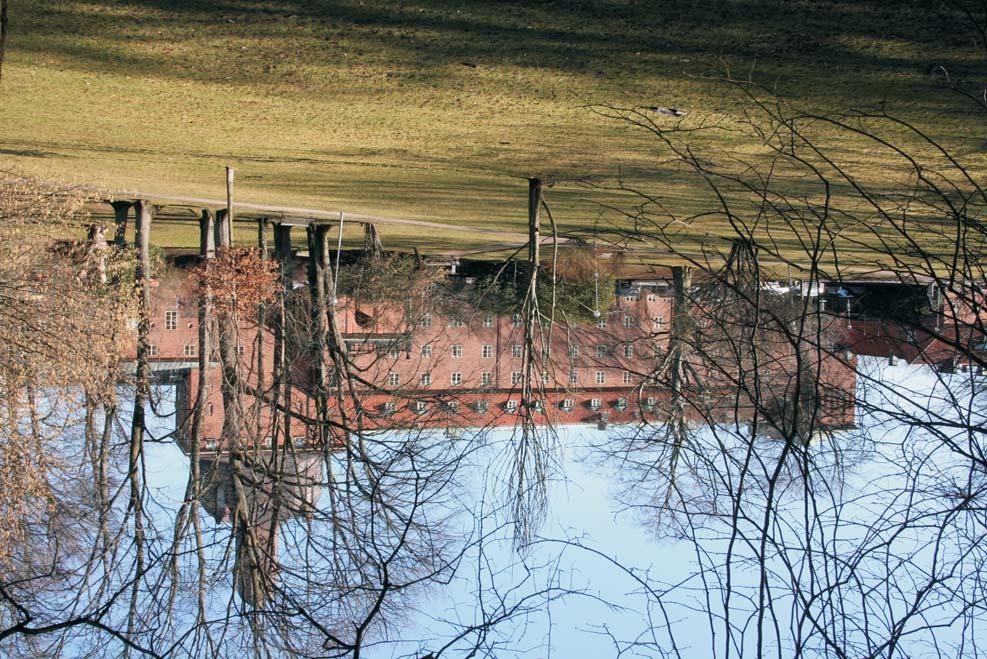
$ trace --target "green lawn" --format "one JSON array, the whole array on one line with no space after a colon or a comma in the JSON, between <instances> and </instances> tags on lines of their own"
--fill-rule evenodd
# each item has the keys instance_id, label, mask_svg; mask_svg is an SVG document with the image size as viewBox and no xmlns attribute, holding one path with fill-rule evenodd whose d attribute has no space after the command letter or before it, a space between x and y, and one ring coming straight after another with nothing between
<instances>
[{"instance_id":1,"label":"green lawn","mask_svg":"<svg viewBox=\"0 0 987 659\"><path fill-rule=\"evenodd\" d=\"M523 228L526 206L525 176L542 176L558 182L548 195L563 231L620 221L618 214L601 212L601 204L630 207L627 196L601 190L622 174L626 183L659 193L676 212L695 213L710 206L710 196L668 162L652 135L592 112L587 105L666 106L687 110L686 126L715 121L730 128L741 115L737 98L711 77L711 65L725 65L776 89L782 97L804 108L827 110L880 102L961 153L979 177L985 170L983 116L956 112L964 104L929 72L944 65L959 82L983 80L984 58L965 19L929 1L769 2L765 0L550 2L355 1L293 2L70 1L11 2L11 31L0 96L0 161L5 169L18 168L111 187L200 196L222 196L224 164L238 168L237 197L246 201L326 208L517 230ZM854 162L860 177L877 186L888 177L885 153L824 131L818 134ZM760 149L748 136L728 129L694 136L694 146L722 155L756 158ZM481 242L478 238L394 228L383 232L385 243L405 247L417 243L434 250ZM727 230L714 221L688 228L682 239L696 243ZM155 237L163 245L192 245L196 237L173 226Z\"/></svg>"}]
</instances>

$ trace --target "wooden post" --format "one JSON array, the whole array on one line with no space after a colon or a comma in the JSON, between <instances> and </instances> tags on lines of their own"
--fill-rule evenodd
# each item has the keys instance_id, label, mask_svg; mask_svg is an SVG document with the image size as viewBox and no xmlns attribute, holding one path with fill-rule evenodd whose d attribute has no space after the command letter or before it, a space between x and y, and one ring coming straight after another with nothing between
<instances>
[{"instance_id":1,"label":"wooden post","mask_svg":"<svg viewBox=\"0 0 987 659\"><path fill-rule=\"evenodd\" d=\"M226 166L226 196L227 204L226 208L230 223L232 224L234 218L233 201L233 191L234 175L235 173L233 168Z\"/></svg>"},{"instance_id":2,"label":"wooden post","mask_svg":"<svg viewBox=\"0 0 987 659\"><path fill-rule=\"evenodd\" d=\"M258 229L258 247L260 251L261 258L264 260L269 260L269 252L268 235L269 221L267 217L261 218L257 221Z\"/></svg>"},{"instance_id":3,"label":"wooden post","mask_svg":"<svg viewBox=\"0 0 987 659\"><path fill-rule=\"evenodd\" d=\"M216 212L215 221L215 244L216 248L230 247L232 243L230 215L226 209L220 209Z\"/></svg>"},{"instance_id":4,"label":"wooden post","mask_svg":"<svg viewBox=\"0 0 987 659\"><path fill-rule=\"evenodd\" d=\"M116 227L113 242L114 245L123 247L126 243L125 237L128 221L128 216L133 203L129 201L112 201L111 205L114 211Z\"/></svg>"},{"instance_id":5,"label":"wooden post","mask_svg":"<svg viewBox=\"0 0 987 659\"><path fill-rule=\"evenodd\" d=\"M292 258L291 235L292 226L279 223L274 226L275 256L280 262L283 271L290 263Z\"/></svg>"},{"instance_id":6,"label":"wooden post","mask_svg":"<svg viewBox=\"0 0 987 659\"><path fill-rule=\"evenodd\" d=\"M215 241L216 235L215 224L215 219L211 210L207 209L202 209L200 219L200 258L205 259L215 257Z\"/></svg>"}]
</instances>

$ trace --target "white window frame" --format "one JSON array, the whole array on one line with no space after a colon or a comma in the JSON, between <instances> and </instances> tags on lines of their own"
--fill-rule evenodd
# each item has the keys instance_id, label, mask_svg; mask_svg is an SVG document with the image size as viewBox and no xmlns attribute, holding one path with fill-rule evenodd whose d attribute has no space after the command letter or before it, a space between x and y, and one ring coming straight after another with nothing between
<instances>
[{"instance_id":1,"label":"white window frame","mask_svg":"<svg viewBox=\"0 0 987 659\"><path fill-rule=\"evenodd\" d=\"M633 384L633 374L629 371L623 371L623 384Z\"/></svg>"},{"instance_id":2,"label":"white window frame","mask_svg":"<svg viewBox=\"0 0 987 659\"><path fill-rule=\"evenodd\" d=\"M427 313L422 316L421 323L421 327L426 328L432 327L433 317L431 313Z\"/></svg>"},{"instance_id":3,"label":"white window frame","mask_svg":"<svg viewBox=\"0 0 987 659\"><path fill-rule=\"evenodd\" d=\"M624 357L628 359L633 359L634 355L634 350L632 345L625 345L623 351Z\"/></svg>"},{"instance_id":4,"label":"white window frame","mask_svg":"<svg viewBox=\"0 0 987 659\"><path fill-rule=\"evenodd\" d=\"M523 354L523 346L520 344L512 344L512 358L519 359L517 358L522 358Z\"/></svg>"},{"instance_id":5,"label":"white window frame","mask_svg":"<svg viewBox=\"0 0 987 659\"><path fill-rule=\"evenodd\" d=\"M420 386L427 386L431 385L431 373L424 373L420 375Z\"/></svg>"},{"instance_id":6,"label":"white window frame","mask_svg":"<svg viewBox=\"0 0 987 659\"><path fill-rule=\"evenodd\" d=\"M603 358L609 356L609 350L608 346L604 345L597 345L596 348L596 354L597 358Z\"/></svg>"},{"instance_id":7,"label":"white window frame","mask_svg":"<svg viewBox=\"0 0 987 659\"><path fill-rule=\"evenodd\" d=\"M432 358L433 349L431 344L426 344L421 346L421 356L424 358Z\"/></svg>"},{"instance_id":8,"label":"white window frame","mask_svg":"<svg viewBox=\"0 0 987 659\"><path fill-rule=\"evenodd\" d=\"M169 310L165 312L165 329L170 331L177 329L178 319L178 310Z\"/></svg>"},{"instance_id":9,"label":"white window frame","mask_svg":"<svg viewBox=\"0 0 987 659\"><path fill-rule=\"evenodd\" d=\"M488 371L481 372L481 386L488 386L492 384L492 372Z\"/></svg>"},{"instance_id":10,"label":"white window frame","mask_svg":"<svg viewBox=\"0 0 987 659\"><path fill-rule=\"evenodd\" d=\"M389 372L387 378L388 386L395 387L400 386L400 380L401 382L400 374L395 372Z\"/></svg>"},{"instance_id":11,"label":"white window frame","mask_svg":"<svg viewBox=\"0 0 987 659\"><path fill-rule=\"evenodd\" d=\"M522 321L522 317L520 313L516 313L512 315L511 323L512 327L516 327L520 326Z\"/></svg>"},{"instance_id":12,"label":"white window frame","mask_svg":"<svg viewBox=\"0 0 987 659\"><path fill-rule=\"evenodd\" d=\"M195 344L184 344L183 349L183 357L196 357L197 353Z\"/></svg>"},{"instance_id":13,"label":"white window frame","mask_svg":"<svg viewBox=\"0 0 987 659\"><path fill-rule=\"evenodd\" d=\"M523 379L523 375L521 371L511 371L511 385L517 385L521 384Z\"/></svg>"},{"instance_id":14,"label":"white window frame","mask_svg":"<svg viewBox=\"0 0 987 659\"><path fill-rule=\"evenodd\" d=\"M574 385L578 383L578 372L574 370L570 371L568 381L570 385Z\"/></svg>"},{"instance_id":15,"label":"white window frame","mask_svg":"<svg viewBox=\"0 0 987 659\"><path fill-rule=\"evenodd\" d=\"M481 354L481 358L493 358L493 346L488 344L482 345Z\"/></svg>"},{"instance_id":16,"label":"white window frame","mask_svg":"<svg viewBox=\"0 0 987 659\"><path fill-rule=\"evenodd\" d=\"M596 371L595 376L595 384L606 384L606 375L605 371Z\"/></svg>"},{"instance_id":17,"label":"white window frame","mask_svg":"<svg viewBox=\"0 0 987 659\"><path fill-rule=\"evenodd\" d=\"M463 354L463 348L462 344L454 344L451 348L451 354L452 358L456 358L457 359L462 358Z\"/></svg>"},{"instance_id":18,"label":"white window frame","mask_svg":"<svg viewBox=\"0 0 987 659\"><path fill-rule=\"evenodd\" d=\"M450 377L450 381L453 386L457 386L461 385L463 380L461 372L453 372Z\"/></svg>"},{"instance_id":19,"label":"white window frame","mask_svg":"<svg viewBox=\"0 0 987 659\"><path fill-rule=\"evenodd\" d=\"M485 313L483 320L483 326L488 328L493 326L493 319L494 317L492 313Z\"/></svg>"}]
</instances>

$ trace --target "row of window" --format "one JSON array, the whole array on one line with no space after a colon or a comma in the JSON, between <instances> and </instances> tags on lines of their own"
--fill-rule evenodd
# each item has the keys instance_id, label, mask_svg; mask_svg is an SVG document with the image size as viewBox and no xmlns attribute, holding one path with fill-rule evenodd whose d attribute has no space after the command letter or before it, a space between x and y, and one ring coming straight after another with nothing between
<instances>
[{"instance_id":1,"label":"row of window","mask_svg":"<svg viewBox=\"0 0 987 659\"><path fill-rule=\"evenodd\" d=\"M170 310L165 312L165 330L177 330L178 318L178 310ZM494 314L488 313L483 316L482 325L487 328L494 327ZM630 314L624 314L623 323L624 327L632 327L636 325L636 318ZM431 314L425 314L421 320L421 327L427 328L432 326L433 318ZM521 314L513 314L511 321L513 327L521 326L522 318ZM465 326L465 321L457 318L450 322L450 327L460 328ZM604 316L597 320L597 328L607 328L607 318ZM655 326L660 326L664 323L661 315L652 319Z\"/></svg>"},{"instance_id":2,"label":"row of window","mask_svg":"<svg viewBox=\"0 0 987 659\"><path fill-rule=\"evenodd\" d=\"M451 357L456 358L463 358L463 345L454 343L451 347ZM493 358L493 345L486 344L481 346L481 358ZM610 347L600 344L596 349L596 357L601 358L608 357L610 353ZM421 356L430 359L433 355L433 345L426 344L421 347ZM515 343L512 347L512 358L519 358L523 357L523 346ZM630 345L625 345L622 350L623 356L629 359L634 357L634 347ZM568 352L569 358L578 358L581 353L579 346L570 346ZM397 358L401 354L398 348L392 348L389 355L393 358ZM544 357L550 356L550 349L542 351Z\"/></svg>"},{"instance_id":3,"label":"row of window","mask_svg":"<svg viewBox=\"0 0 987 659\"><path fill-rule=\"evenodd\" d=\"M576 400L567 398L559 402L560 409L567 412L574 410L576 405ZM481 400L472 404L473 410L485 414L489 409L489 401ZM441 406L448 412L457 412L459 405L458 401L444 401ZM512 414L518 410L518 400L509 400L504 403L505 411ZM415 412L421 414L427 411L429 405L424 401L416 401L412 407ZM384 414L393 414L397 409L397 402L387 402L383 404ZM588 403L589 407L594 410L600 409L603 404L602 398L592 398ZM613 404L617 409L622 410L628 408L628 402L626 398L620 398ZM650 396L642 406L647 410L654 409L655 399ZM545 407L543 401L535 401L532 406L538 411L544 411Z\"/></svg>"},{"instance_id":4,"label":"row of window","mask_svg":"<svg viewBox=\"0 0 987 659\"><path fill-rule=\"evenodd\" d=\"M628 328L637 326L637 319L634 315L625 313L623 317L623 326ZM488 328L493 327L495 318L493 314L488 313L484 315L482 323L483 327ZM431 314L426 314L421 319L420 326L424 328L430 328L433 323L433 318ZM455 328L461 328L467 326L464 320L456 318L450 321L449 326ZM522 321L522 314L513 314L511 320L512 327L517 327L521 325ZM598 328L605 329L609 323L605 315L597 320L596 325ZM661 316L657 316L652 319L653 324L657 327L661 327L664 321Z\"/></svg>"},{"instance_id":5,"label":"row of window","mask_svg":"<svg viewBox=\"0 0 987 659\"><path fill-rule=\"evenodd\" d=\"M195 357L197 354L197 348L195 344L184 344L182 355L185 357ZM148 357L156 357L160 354L158 345L154 344L149 344L148 349ZM245 351L244 346L238 344L237 351L240 357L244 356Z\"/></svg>"},{"instance_id":6,"label":"row of window","mask_svg":"<svg viewBox=\"0 0 987 659\"><path fill-rule=\"evenodd\" d=\"M387 382L390 387L397 387L401 385L401 374L393 372L388 374ZM493 382L493 373L485 370L481 375L480 386L490 386ZM450 375L450 384L457 387L463 383L463 376L461 372L455 372ZM519 371L511 371L511 385L520 385L523 381L523 373ZM419 386L430 386L432 382L431 373L422 373L419 378ZM602 371L595 371L595 384L606 384L606 373ZM635 380L633 373L626 371L622 375L622 384L632 384ZM568 381L570 385L578 384L578 371L570 371ZM540 371L539 378L541 384L549 384L549 375L547 371Z\"/></svg>"}]
</instances>

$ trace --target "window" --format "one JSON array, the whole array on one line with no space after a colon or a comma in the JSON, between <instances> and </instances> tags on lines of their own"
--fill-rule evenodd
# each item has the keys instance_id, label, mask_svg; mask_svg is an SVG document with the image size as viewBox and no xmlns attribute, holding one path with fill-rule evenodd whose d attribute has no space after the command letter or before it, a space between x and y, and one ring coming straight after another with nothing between
<instances>
[{"instance_id":1,"label":"window","mask_svg":"<svg viewBox=\"0 0 987 659\"><path fill-rule=\"evenodd\" d=\"M607 346L603 345L599 345L596 349L596 354L598 358L602 358L608 356L609 352Z\"/></svg>"},{"instance_id":2,"label":"window","mask_svg":"<svg viewBox=\"0 0 987 659\"><path fill-rule=\"evenodd\" d=\"M598 384L604 384L605 382L605 372L601 371L596 371L595 378L595 382Z\"/></svg>"},{"instance_id":3,"label":"window","mask_svg":"<svg viewBox=\"0 0 987 659\"><path fill-rule=\"evenodd\" d=\"M652 303L657 301L657 296L654 294L648 294L647 299L648 302L652 302Z\"/></svg>"},{"instance_id":4,"label":"window","mask_svg":"<svg viewBox=\"0 0 987 659\"><path fill-rule=\"evenodd\" d=\"M451 349L451 353L453 358L461 358L463 355L463 346L460 344L454 344Z\"/></svg>"},{"instance_id":5,"label":"window","mask_svg":"<svg viewBox=\"0 0 987 659\"><path fill-rule=\"evenodd\" d=\"M517 401L513 400L508 400L506 403L505 408L508 413L514 413L517 409Z\"/></svg>"},{"instance_id":6,"label":"window","mask_svg":"<svg viewBox=\"0 0 987 659\"><path fill-rule=\"evenodd\" d=\"M481 373L481 385L488 386L492 384L492 372L485 371Z\"/></svg>"},{"instance_id":7,"label":"window","mask_svg":"<svg viewBox=\"0 0 987 659\"><path fill-rule=\"evenodd\" d=\"M454 318L450 323L451 327L458 328L464 327L465 325L464 321L463 320L458 318Z\"/></svg>"},{"instance_id":8,"label":"window","mask_svg":"<svg viewBox=\"0 0 987 659\"><path fill-rule=\"evenodd\" d=\"M388 385L393 387L394 386L400 386L400 374L392 372L388 374Z\"/></svg>"},{"instance_id":9,"label":"window","mask_svg":"<svg viewBox=\"0 0 987 659\"><path fill-rule=\"evenodd\" d=\"M485 414L489 409L489 405L488 401L484 400L476 401L475 407L476 411L481 414Z\"/></svg>"},{"instance_id":10,"label":"window","mask_svg":"<svg viewBox=\"0 0 987 659\"><path fill-rule=\"evenodd\" d=\"M208 409L208 416L212 416L214 412L214 404L211 402L209 402L207 407Z\"/></svg>"},{"instance_id":11,"label":"window","mask_svg":"<svg viewBox=\"0 0 987 659\"><path fill-rule=\"evenodd\" d=\"M562 400L561 408L566 411L571 411L574 407L574 403L573 399L567 399Z\"/></svg>"},{"instance_id":12,"label":"window","mask_svg":"<svg viewBox=\"0 0 987 659\"><path fill-rule=\"evenodd\" d=\"M519 371L513 371L511 374L511 384L516 385L521 384L522 380L522 373Z\"/></svg>"},{"instance_id":13,"label":"window","mask_svg":"<svg viewBox=\"0 0 987 659\"><path fill-rule=\"evenodd\" d=\"M521 314L516 313L512 315L511 323L513 327L515 327L520 326L521 322Z\"/></svg>"},{"instance_id":14,"label":"window","mask_svg":"<svg viewBox=\"0 0 987 659\"><path fill-rule=\"evenodd\" d=\"M427 313L423 315L421 322L421 326L424 328L428 328L432 326L433 317L431 313Z\"/></svg>"},{"instance_id":15,"label":"window","mask_svg":"<svg viewBox=\"0 0 987 659\"><path fill-rule=\"evenodd\" d=\"M568 381L570 385L574 385L577 384L578 380L578 375L577 371L572 370L574 371L570 371Z\"/></svg>"},{"instance_id":16,"label":"window","mask_svg":"<svg viewBox=\"0 0 987 659\"><path fill-rule=\"evenodd\" d=\"M485 313L483 320L483 326L488 328L493 326L493 314L489 313Z\"/></svg>"},{"instance_id":17,"label":"window","mask_svg":"<svg viewBox=\"0 0 987 659\"><path fill-rule=\"evenodd\" d=\"M655 404L656 401L654 397L648 397L646 400L645 405L646 409L650 409L654 408Z\"/></svg>"},{"instance_id":18,"label":"window","mask_svg":"<svg viewBox=\"0 0 987 659\"><path fill-rule=\"evenodd\" d=\"M150 344L148 347L148 357L154 357L158 356L159 352L158 346L155 344Z\"/></svg>"},{"instance_id":19,"label":"window","mask_svg":"<svg viewBox=\"0 0 987 659\"><path fill-rule=\"evenodd\" d=\"M580 355L580 350L578 346L569 346L568 352L569 358L578 358Z\"/></svg>"},{"instance_id":20,"label":"window","mask_svg":"<svg viewBox=\"0 0 987 659\"><path fill-rule=\"evenodd\" d=\"M623 351L624 357L629 359L633 358L634 354L633 345L624 345Z\"/></svg>"},{"instance_id":21,"label":"window","mask_svg":"<svg viewBox=\"0 0 987 659\"><path fill-rule=\"evenodd\" d=\"M431 377L430 373L423 373L420 377L420 386L429 386L431 383Z\"/></svg>"},{"instance_id":22,"label":"window","mask_svg":"<svg viewBox=\"0 0 987 659\"><path fill-rule=\"evenodd\" d=\"M540 374L540 381L542 385L544 385L548 384L549 379L549 375L547 370L542 370Z\"/></svg>"},{"instance_id":23,"label":"window","mask_svg":"<svg viewBox=\"0 0 987 659\"><path fill-rule=\"evenodd\" d=\"M607 325L607 321L606 317L600 317L597 321L596 326L601 329L606 329Z\"/></svg>"},{"instance_id":24,"label":"window","mask_svg":"<svg viewBox=\"0 0 987 659\"><path fill-rule=\"evenodd\" d=\"M395 413L396 409L396 402L388 402L384 403L383 408L383 413L386 415L391 415Z\"/></svg>"},{"instance_id":25,"label":"window","mask_svg":"<svg viewBox=\"0 0 987 659\"><path fill-rule=\"evenodd\" d=\"M388 353L390 358L394 359L398 358L400 354L400 349L396 346L391 346Z\"/></svg>"},{"instance_id":26,"label":"window","mask_svg":"<svg viewBox=\"0 0 987 659\"><path fill-rule=\"evenodd\" d=\"M193 344L185 344L183 350L183 356L188 357L192 357L196 356L196 346Z\"/></svg>"},{"instance_id":27,"label":"window","mask_svg":"<svg viewBox=\"0 0 987 659\"><path fill-rule=\"evenodd\" d=\"M663 325L663 317L661 316L656 316L652 319L655 329L660 329Z\"/></svg>"},{"instance_id":28,"label":"window","mask_svg":"<svg viewBox=\"0 0 987 659\"><path fill-rule=\"evenodd\" d=\"M632 294L629 294L624 296L624 301L627 302L633 302L636 300L636 296Z\"/></svg>"},{"instance_id":29,"label":"window","mask_svg":"<svg viewBox=\"0 0 987 659\"><path fill-rule=\"evenodd\" d=\"M483 358L491 358L493 355L493 345L483 345L481 354Z\"/></svg>"},{"instance_id":30,"label":"window","mask_svg":"<svg viewBox=\"0 0 987 659\"><path fill-rule=\"evenodd\" d=\"M237 348L237 352L240 357L244 357L245 349L243 345L238 345Z\"/></svg>"},{"instance_id":31,"label":"window","mask_svg":"<svg viewBox=\"0 0 987 659\"><path fill-rule=\"evenodd\" d=\"M414 407L415 412L419 414L424 413L427 409L427 404L423 401L416 401Z\"/></svg>"},{"instance_id":32,"label":"window","mask_svg":"<svg viewBox=\"0 0 987 659\"><path fill-rule=\"evenodd\" d=\"M451 374L451 384L458 387L462 382L462 374L459 372L455 372Z\"/></svg>"},{"instance_id":33,"label":"window","mask_svg":"<svg viewBox=\"0 0 987 659\"><path fill-rule=\"evenodd\" d=\"M633 378L632 373L628 371L624 371L623 374L623 384L631 384L633 380Z\"/></svg>"},{"instance_id":34,"label":"window","mask_svg":"<svg viewBox=\"0 0 987 659\"><path fill-rule=\"evenodd\" d=\"M166 311L165 316L165 330L173 330L177 329L178 310L173 311Z\"/></svg>"},{"instance_id":35,"label":"window","mask_svg":"<svg viewBox=\"0 0 987 659\"><path fill-rule=\"evenodd\" d=\"M523 347L519 344L514 344L512 347L512 358L521 358L523 353Z\"/></svg>"},{"instance_id":36,"label":"window","mask_svg":"<svg viewBox=\"0 0 987 659\"><path fill-rule=\"evenodd\" d=\"M432 347L430 344L422 345L421 352L421 356L425 358L430 358L432 355Z\"/></svg>"},{"instance_id":37,"label":"window","mask_svg":"<svg viewBox=\"0 0 987 659\"><path fill-rule=\"evenodd\" d=\"M595 410L600 408L602 404L602 400L598 398L593 398L590 402L590 407Z\"/></svg>"},{"instance_id":38,"label":"window","mask_svg":"<svg viewBox=\"0 0 987 659\"><path fill-rule=\"evenodd\" d=\"M636 322L633 316L629 314L625 314L623 318L623 326L627 328L635 326Z\"/></svg>"}]
</instances>

